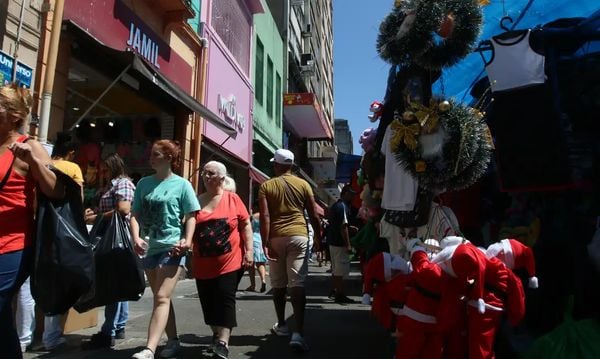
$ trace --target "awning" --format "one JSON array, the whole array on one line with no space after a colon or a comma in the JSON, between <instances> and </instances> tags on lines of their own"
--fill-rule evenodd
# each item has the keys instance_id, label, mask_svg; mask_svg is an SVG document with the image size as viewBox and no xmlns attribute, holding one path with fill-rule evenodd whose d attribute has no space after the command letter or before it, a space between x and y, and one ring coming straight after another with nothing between
<instances>
[{"instance_id":1,"label":"awning","mask_svg":"<svg viewBox=\"0 0 600 359\"><path fill-rule=\"evenodd\" d=\"M105 45L74 22L68 20L64 22L63 29L68 30L79 39L85 42L93 43L95 52L108 62L116 62L112 65L120 65L122 70L112 83L80 117L73 127L84 118L95 105L100 102L101 98L127 73L133 70L137 74L142 75L147 81L148 86L155 86L167 94L174 100L192 112L195 112L230 136L235 138L237 134L236 130L217 115L199 102L178 86L159 72L155 71L140 55L130 51L122 51L114 49Z\"/></svg>"},{"instance_id":2,"label":"awning","mask_svg":"<svg viewBox=\"0 0 600 359\"><path fill-rule=\"evenodd\" d=\"M252 181L259 183L257 184L261 184L270 178L268 176L257 168L253 166L249 166L249 174Z\"/></svg>"},{"instance_id":3,"label":"awning","mask_svg":"<svg viewBox=\"0 0 600 359\"><path fill-rule=\"evenodd\" d=\"M343 153L339 152L337 157L336 178L337 183L351 183L352 175L360 168L360 164L362 157L357 155Z\"/></svg>"},{"instance_id":4,"label":"awning","mask_svg":"<svg viewBox=\"0 0 600 359\"><path fill-rule=\"evenodd\" d=\"M331 127L324 117L322 111L316 98L313 93L288 93L284 95L284 122L287 127L291 129L294 134L301 138L305 138L313 140L331 140L333 137Z\"/></svg>"}]
</instances>

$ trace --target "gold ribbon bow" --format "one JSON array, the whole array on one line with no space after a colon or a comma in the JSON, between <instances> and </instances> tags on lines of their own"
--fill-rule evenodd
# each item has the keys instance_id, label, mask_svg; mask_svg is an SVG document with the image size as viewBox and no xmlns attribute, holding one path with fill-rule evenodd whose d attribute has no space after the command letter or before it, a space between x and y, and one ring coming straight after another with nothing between
<instances>
[{"instance_id":1,"label":"gold ribbon bow","mask_svg":"<svg viewBox=\"0 0 600 359\"><path fill-rule=\"evenodd\" d=\"M390 124L392 131L392 136L390 140L392 151L396 152L401 143L403 143L409 149L414 151L417 147L417 138L420 134L421 130L419 123L415 123L407 125L403 124L400 120L396 119Z\"/></svg>"},{"instance_id":2,"label":"gold ribbon bow","mask_svg":"<svg viewBox=\"0 0 600 359\"><path fill-rule=\"evenodd\" d=\"M432 100L429 105L430 106L425 106L418 102L411 102L410 106L416 117L425 134L433 133L438 127L439 121L438 104Z\"/></svg>"}]
</instances>

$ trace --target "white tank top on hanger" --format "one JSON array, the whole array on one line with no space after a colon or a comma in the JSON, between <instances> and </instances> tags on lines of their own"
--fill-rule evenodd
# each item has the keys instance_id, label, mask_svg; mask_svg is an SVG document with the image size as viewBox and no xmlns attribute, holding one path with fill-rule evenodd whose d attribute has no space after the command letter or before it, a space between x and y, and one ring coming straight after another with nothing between
<instances>
[{"instance_id":1,"label":"white tank top on hanger","mask_svg":"<svg viewBox=\"0 0 600 359\"><path fill-rule=\"evenodd\" d=\"M531 31L529 30L511 39L498 39L492 38L493 56L490 62L486 67L486 71L490 82L491 88L493 92L519 88L536 84L541 84L545 82L545 76L544 69L545 57L539 54L532 49L530 45L530 37Z\"/></svg>"}]
</instances>

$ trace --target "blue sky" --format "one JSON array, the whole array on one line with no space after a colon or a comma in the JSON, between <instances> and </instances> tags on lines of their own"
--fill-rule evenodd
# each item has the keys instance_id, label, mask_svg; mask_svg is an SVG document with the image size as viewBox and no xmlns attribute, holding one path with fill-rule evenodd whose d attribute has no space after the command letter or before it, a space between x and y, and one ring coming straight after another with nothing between
<instances>
[{"instance_id":1,"label":"blue sky","mask_svg":"<svg viewBox=\"0 0 600 359\"><path fill-rule=\"evenodd\" d=\"M348 119L354 140L354 152L360 155L361 149L358 143L358 139L363 130L369 127L376 127L378 123L372 124L368 119L370 103L376 100L383 101L389 66L378 57L375 47L379 24L392 8L393 0L371 0L366 7L362 0L333 0L334 47L334 112L335 118Z\"/></svg>"}]
</instances>

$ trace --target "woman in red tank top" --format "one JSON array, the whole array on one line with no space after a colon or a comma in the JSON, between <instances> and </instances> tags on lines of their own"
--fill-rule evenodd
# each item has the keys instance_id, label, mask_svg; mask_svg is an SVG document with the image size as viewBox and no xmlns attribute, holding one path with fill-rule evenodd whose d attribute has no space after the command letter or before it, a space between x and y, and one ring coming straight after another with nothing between
<instances>
[{"instance_id":1,"label":"woman in red tank top","mask_svg":"<svg viewBox=\"0 0 600 359\"><path fill-rule=\"evenodd\" d=\"M52 162L47 152L40 143L34 140L28 140L27 136L21 135L19 131L27 128L30 115L32 99L29 91L14 85L0 86L0 347L5 358L23 358L17 334L14 328L14 321L11 303L13 295L29 274L32 252L29 248L32 244L34 190L36 186L49 197L60 198L63 194L63 189L57 186L57 177L46 167Z\"/></svg>"}]
</instances>

